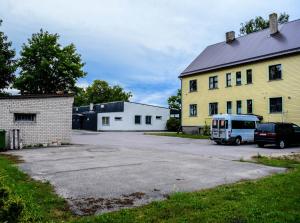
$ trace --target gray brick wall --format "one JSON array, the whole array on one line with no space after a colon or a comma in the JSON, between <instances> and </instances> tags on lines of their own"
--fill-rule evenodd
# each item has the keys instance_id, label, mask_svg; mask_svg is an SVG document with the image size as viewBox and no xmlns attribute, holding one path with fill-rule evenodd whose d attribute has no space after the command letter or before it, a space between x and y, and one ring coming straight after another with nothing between
<instances>
[{"instance_id":1,"label":"gray brick wall","mask_svg":"<svg viewBox=\"0 0 300 223\"><path fill-rule=\"evenodd\" d=\"M51 98L37 98L15 99L0 99L0 129L4 129L8 132L12 129L20 129L20 133L23 145L48 144L52 144L56 142L66 143L70 143L71 138L72 118L72 111L73 97L55 97ZM32 113L36 114L36 122L15 122L14 117L14 113Z\"/></svg>"}]
</instances>

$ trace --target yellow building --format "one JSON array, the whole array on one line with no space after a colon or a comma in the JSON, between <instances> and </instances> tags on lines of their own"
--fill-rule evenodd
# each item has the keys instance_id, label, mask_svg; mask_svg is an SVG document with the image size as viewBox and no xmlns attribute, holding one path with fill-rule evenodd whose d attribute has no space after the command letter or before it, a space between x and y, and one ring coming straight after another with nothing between
<instances>
[{"instance_id":1,"label":"yellow building","mask_svg":"<svg viewBox=\"0 0 300 223\"><path fill-rule=\"evenodd\" d=\"M277 14L270 14L270 28L240 37L234 38L234 32L226 32L226 41L209 46L185 69L180 76L182 89L182 124L184 132L198 132L202 127L211 123L211 118L213 114L253 114L261 116L263 122L269 122L273 121L280 122L291 122L300 125L300 20L293 21L280 25L277 24Z\"/></svg>"}]
</instances>

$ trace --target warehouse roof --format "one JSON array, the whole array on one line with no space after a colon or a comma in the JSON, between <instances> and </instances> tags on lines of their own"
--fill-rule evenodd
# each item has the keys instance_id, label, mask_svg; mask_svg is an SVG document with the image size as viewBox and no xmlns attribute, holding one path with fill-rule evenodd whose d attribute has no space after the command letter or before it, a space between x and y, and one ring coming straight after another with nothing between
<instances>
[{"instance_id":1,"label":"warehouse roof","mask_svg":"<svg viewBox=\"0 0 300 223\"><path fill-rule=\"evenodd\" d=\"M270 35L269 29L266 29L243 36L237 38L233 41L229 43L223 42L208 46L181 74L180 77L182 77L197 73L201 73L218 69L251 62L283 55L300 52L300 19L279 25L279 32L274 35Z\"/></svg>"}]
</instances>

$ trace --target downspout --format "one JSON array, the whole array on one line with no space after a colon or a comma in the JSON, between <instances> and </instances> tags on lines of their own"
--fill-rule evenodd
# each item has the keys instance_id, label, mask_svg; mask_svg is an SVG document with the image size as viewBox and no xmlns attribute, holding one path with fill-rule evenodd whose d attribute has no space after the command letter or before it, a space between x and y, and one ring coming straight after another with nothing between
<instances>
[{"instance_id":1,"label":"downspout","mask_svg":"<svg viewBox=\"0 0 300 223\"><path fill-rule=\"evenodd\" d=\"M182 125L183 121L182 123L183 119L182 121L183 117L182 119L183 116L182 114L183 112L183 98L182 83L182 78L180 78L180 80L181 88L180 86L181 92L181 105L180 114L181 128L182 133L183 131Z\"/></svg>"}]
</instances>

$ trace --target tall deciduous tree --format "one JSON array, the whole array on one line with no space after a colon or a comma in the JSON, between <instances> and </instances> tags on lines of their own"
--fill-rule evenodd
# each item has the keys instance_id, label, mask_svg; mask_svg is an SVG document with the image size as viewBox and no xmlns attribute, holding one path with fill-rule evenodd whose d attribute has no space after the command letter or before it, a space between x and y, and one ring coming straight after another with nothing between
<instances>
[{"instance_id":1,"label":"tall deciduous tree","mask_svg":"<svg viewBox=\"0 0 300 223\"><path fill-rule=\"evenodd\" d=\"M11 48L12 44L4 33L0 31L0 94L3 94L3 89L8 87L12 82L14 78L14 73L16 69L14 57L15 57L15 51ZM0 20L0 27L2 23L2 20Z\"/></svg>"},{"instance_id":2,"label":"tall deciduous tree","mask_svg":"<svg viewBox=\"0 0 300 223\"><path fill-rule=\"evenodd\" d=\"M269 20L267 19L262 18L261 16L258 16L244 23L241 23L240 34L241 35L249 34L250 33L265 29L269 27ZM278 18L278 23L280 23L281 24L289 21L289 15L286 13L281 13Z\"/></svg>"},{"instance_id":3,"label":"tall deciduous tree","mask_svg":"<svg viewBox=\"0 0 300 223\"><path fill-rule=\"evenodd\" d=\"M177 94L178 95L170 96L168 99L168 104L170 109L174 109L181 110L181 89L178 89Z\"/></svg>"},{"instance_id":4,"label":"tall deciduous tree","mask_svg":"<svg viewBox=\"0 0 300 223\"><path fill-rule=\"evenodd\" d=\"M75 84L78 78L84 77L86 74L83 70L84 63L81 60L81 56L77 53L74 45L72 44L62 47L58 42L59 38L59 34L51 34L40 29L40 32L32 35L31 39L29 39L27 44L24 44L20 53L21 57L18 63L20 70L20 75L15 79L14 87L20 90L22 94L54 94L59 91L67 92L71 91L75 91Z\"/></svg>"},{"instance_id":5,"label":"tall deciduous tree","mask_svg":"<svg viewBox=\"0 0 300 223\"><path fill-rule=\"evenodd\" d=\"M75 97L75 102L82 103L102 103L116 101L129 101L129 100L132 96L131 92L125 92L123 88L118 85L112 86L109 85L106 81L100 80L95 80L92 85L88 87L85 91L85 96L82 96L83 92L80 92L79 97ZM83 97L84 99L81 98Z\"/></svg>"},{"instance_id":6,"label":"tall deciduous tree","mask_svg":"<svg viewBox=\"0 0 300 223\"><path fill-rule=\"evenodd\" d=\"M74 106L80 106L89 104L88 101L86 94L86 93L85 89L80 87L76 87L74 91Z\"/></svg>"}]
</instances>

